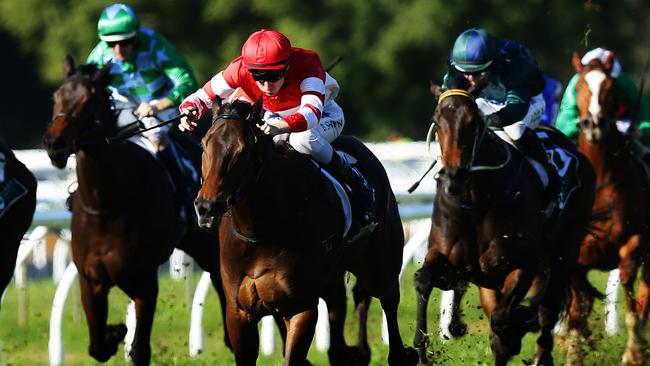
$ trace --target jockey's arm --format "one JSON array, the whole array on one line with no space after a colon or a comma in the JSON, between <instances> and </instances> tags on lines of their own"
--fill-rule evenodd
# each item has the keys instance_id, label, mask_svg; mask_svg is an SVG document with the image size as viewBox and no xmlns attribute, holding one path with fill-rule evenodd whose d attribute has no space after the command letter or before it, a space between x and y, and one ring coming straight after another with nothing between
<instances>
[{"instance_id":1,"label":"jockey's arm","mask_svg":"<svg viewBox=\"0 0 650 366\"><path fill-rule=\"evenodd\" d=\"M627 75L622 72L616 80L617 85L623 96L625 103L626 117L632 119L636 114L636 119L635 120L637 128L640 132L640 142L646 145L650 145L650 100L644 95L639 98L639 89L633 80Z\"/></svg>"},{"instance_id":2,"label":"jockey's arm","mask_svg":"<svg viewBox=\"0 0 650 366\"><path fill-rule=\"evenodd\" d=\"M576 86L580 76L576 73L570 80L566 88L560 104L560 109L556 119L555 127L560 131L570 138L576 138L579 132L578 119L579 115L576 98Z\"/></svg>"}]
</instances>

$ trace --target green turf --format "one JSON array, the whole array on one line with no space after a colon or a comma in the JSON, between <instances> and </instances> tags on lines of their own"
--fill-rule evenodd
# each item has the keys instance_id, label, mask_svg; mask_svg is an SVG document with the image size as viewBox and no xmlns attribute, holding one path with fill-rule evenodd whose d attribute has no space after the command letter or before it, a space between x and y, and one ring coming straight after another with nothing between
<instances>
[{"instance_id":1,"label":"green turf","mask_svg":"<svg viewBox=\"0 0 650 366\"><path fill-rule=\"evenodd\" d=\"M159 300L152 336L152 365L234 365L233 357L223 342L222 323L219 314L219 303L213 290L208 297L204 311L205 353L195 358L188 356L188 341L190 310L186 305L186 286L184 281L176 282L162 274L160 282ZM17 320L17 293L12 284L9 288L0 313L0 345L2 349L1 365L49 365L48 356L49 317L55 286L51 281L30 281L28 288L28 322L26 326L19 326ZM435 332L437 328L440 291L435 289L429 305L429 329L432 333L430 352L430 357L436 365L489 365L493 364L488 339L488 324L479 305L476 288L471 288L464 300L464 319L469 325L469 334L458 340L441 341ZM80 306L78 287L74 286L66 304L63 324L63 340L65 351L64 365L98 365L86 352L88 337L83 312ZM609 365L618 364L625 344L625 333L622 329L617 337L609 337L603 334L603 302L597 302L590 321L594 329L592 346L589 350L585 365ZM402 299L399 310L400 330L405 343L411 345L415 329L415 294L412 284L412 276L416 266L411 264L403 278ZM369 328L369 339L372 349L372 365L385 365L388 349L381 341L381 315L378 301L373 300L370 311ZM109 318L110 322L123 322L128 300L118 289L111 291ZM521 357L512 358L511 365L521 365L523 360L530 359L534 353L535 334L525 337ZM357 316L350 311L347 319L346 336L348 343L355 343ZM326 354L311 348L308 359L315 365L328 365ZM260 356L258 365L278 365L282 363L281 354L277 353L270 357ZM105 365L130 365L124 359L122 345L117 354ZM591 277L598 288L603 289L607 274L593 273ZM564 363L563 349L556 347L554 353L556 364ZM619 305L620 324L623 324L622 299ZM350 300L349 307L352 312L352 305Z\"/></svg>"}]
</instances>

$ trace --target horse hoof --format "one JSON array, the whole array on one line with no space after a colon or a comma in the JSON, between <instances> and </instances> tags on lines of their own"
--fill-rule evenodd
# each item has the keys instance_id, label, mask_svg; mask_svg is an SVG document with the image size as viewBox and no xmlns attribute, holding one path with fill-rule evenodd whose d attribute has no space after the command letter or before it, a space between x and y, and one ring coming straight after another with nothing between
<instances>
[{"instance_id":1,"label":"horse hoof","mask_svg":"<svg viewBox=\"0 0 650 366\"><path fill-rule=\"evenodd\" d=\"M449 332L451 336L455 338L459 338L463 336L467 333L468 328L466 324L461 322L457 322L459 323L451 324L449 327Z\"/></svg>"}]
</instances>

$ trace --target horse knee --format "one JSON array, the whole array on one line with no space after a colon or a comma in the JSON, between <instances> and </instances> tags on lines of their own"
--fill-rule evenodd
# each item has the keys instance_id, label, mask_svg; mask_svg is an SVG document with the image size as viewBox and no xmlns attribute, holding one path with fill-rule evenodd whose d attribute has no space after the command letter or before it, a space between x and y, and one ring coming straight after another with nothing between
<instances>
[{"instance_id":1,"label":"horse knee","mask_svg":"<svg viewBox=\"0 0 650 366\"><path fill-rule=\"evenodd\" d=\"M423 294L427 296L431 293L433 287L433 283L431 273L426 267L422 267L422 268L416 271L413 278L415 288L418 294Z\"/></svg>"}]
</instances>

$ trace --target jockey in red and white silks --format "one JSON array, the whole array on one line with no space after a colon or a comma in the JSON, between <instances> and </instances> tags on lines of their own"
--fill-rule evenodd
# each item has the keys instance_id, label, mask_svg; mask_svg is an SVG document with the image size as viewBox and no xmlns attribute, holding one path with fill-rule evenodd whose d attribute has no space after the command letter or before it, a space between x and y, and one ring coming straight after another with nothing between
<instances>
[{"instance_id":1,"label":"jockey in red and white silks","mask_svg":"<svg viewBox=\"0 0 650 366\"><path fill-rule=\"evenodd\" d=\"M339 86L336 80L326 73L321 64L319 55L312 51L293 47L284 74L284 82L276 95L269 95L258 87L258 83L245 64L242 55L233 61L226 69L218 73L200 89L186 98L180 109L194 107L199 109L199 115L211 107L214 99L226 100L239 87L253 102L262 96L265 112L264 121L272 125L284 120L288 128L275 135L282 135L289 132L289 142L297 151L311 156L317 161L324 164L329 163L332 157L332 148L330 143L340 135L345 123L343 111L334 100L338 93Z\"/></svg>"}]
</instances>

